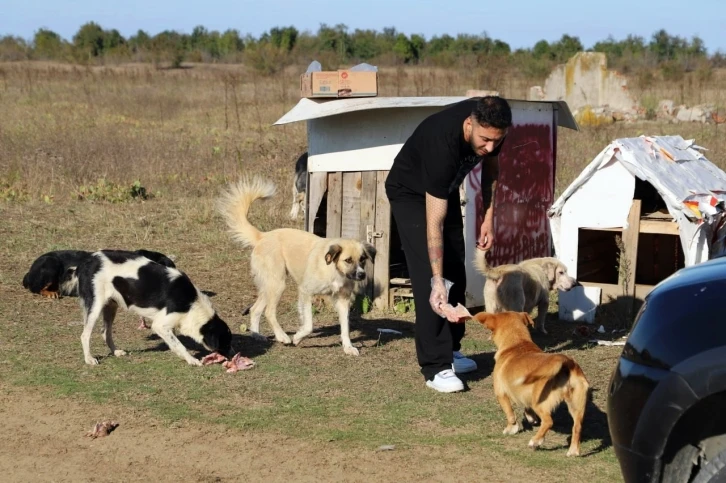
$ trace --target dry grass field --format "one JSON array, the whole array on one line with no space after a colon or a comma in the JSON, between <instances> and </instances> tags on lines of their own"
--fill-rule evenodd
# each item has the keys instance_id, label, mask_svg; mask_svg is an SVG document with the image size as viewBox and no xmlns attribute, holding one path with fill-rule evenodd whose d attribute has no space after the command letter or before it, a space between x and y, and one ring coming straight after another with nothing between
<instances>
[{"instance_id":1,"label":"dry grass field","mask_svg":"<svg viewBox=\"0 0 726 483\"><path fill-rule=\"evenodd\" d=\"M266 174L278 184L278 197L253 207L251 219L264 230L282 226L302 227L302 222L287 219L294 162L305 146L305 125L270 126L297 102L297 68L266 79L240 66L190 65L181 70L157 70L144 64L92 68L55 64L0 63L0 419L0 470L4 481L289 481L620 481L620 473L608 436L605 402L607 382L621 348L594 346L572 332L573 325L558 321L555 303L550 308L549 335L534 338L543 349L567 353L580 362L593 388L583 431L583 458L564 457L572 423L565 408L557 412L555 428L539 452L526 449L531 432L503 437L504 417L491 392L492 346L484 329L470 321L463 351L479 362L479 370L465 378L468 391L444 396L425 388L416 365L411 314L374 312L354 315L351 335L362 356L354 359L341 351L335 314L322 307L316 315L316 333L299 348L252 340L238 328L249 320L240 312L255 299L254 289L248 278L248 253L232 242L212 204L221 187L244 173ZM201 289L213 292L212 302L233 329L235 348L258 363L254 370L228 375L218 366L189 368L148 332L136 329L137 319L126 313L118 314L115 340L130 356L121 359L102 357L99 367L85 366L80 345L80 311L76 298L51 300L29 294L19 283L33 260L48 249L147 248L178 256L176 263ZM726 126L651 122L560 131L556 193L559 193L612 138L648 134L679 134L709 148L708 159L726 168ZM471 88L483 88L478 73L412 68L382 70L380 95L461 95ZM706 85L687 76L679 84L658 83L635 94L652 99L671 98L677 102L726 104L726 73L716 72ZM289 333L297 326L294 288L284 294L279 321ZM98 420L115 418L121 425L107 438L92 440L83 436ZM495 86L507 97L524 99L527 83L507 78ZM106 355L100 336L93 335L93 354ZM617 324L602 314L598 322L610 329ZM404 335L379 334L377 328L394 328ZM381 445L396 445L392 451L379 451Z\"/></svg>"}]
</instances>

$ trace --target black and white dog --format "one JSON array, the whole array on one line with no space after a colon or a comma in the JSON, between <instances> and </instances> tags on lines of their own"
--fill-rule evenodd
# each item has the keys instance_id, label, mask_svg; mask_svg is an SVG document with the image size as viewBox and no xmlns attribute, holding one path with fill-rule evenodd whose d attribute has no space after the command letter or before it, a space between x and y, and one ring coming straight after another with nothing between
<instances>
[{"instance_id":1,"label":"black and white dog","mask_svg":"<svg viewBox=\"0 0 726 483\"><path fill-rule=\"evenodd\" d=\"M192 356L175 335L174 331L189 337L209 350L230 357L232 335L229 326L218 316L207 295L198 290L186 274L176 269L159 264L135 252L112 250L102 250L93 253L77 266L78 292L83 316L84 328L81 338L85 362L90 365L98 364L98 360L90 355L90 339L95 324L102 315L104 321L103 336L108 347L115 356L125 356L125 351L116 348L112 336L112 326L118 306L151 320L151 330L164 340L168 348L191 365L202 365L201 361Z\"/></svg>"},{"instance_id":2,"label":"black and white dog","mask_svg":"<svg viewBox=\"0 0 726 483\"><path fill-rule=\"evenodd\" d=\"M77 296L77 279L75 275L75 267L90 255L90 252L77 250L59 250L46 253L38 257L32 264L29 270L25 275L22 282L23 287L36 294L50 298L59 298L63 296Z\"/></svg>"},{"instance_id":3,"label":"black and white dog","mask_svg":"<svg viewBox=\"0 0 726 483\"><path fill-rule=\"evenodd\" d=\"M298 159L295 166L295 173L292 190L293 195L292 206L290 213L290 218L296 219L301 209L304 215L305 213L305 198L307 186L307 174L308 152L304 152Z\"/></svg>"},{"instance_id":4,"label":"black and white dog","mask_svg":"<svg viewBox=\"0 0 726 483\"><path fill-rule=\"evenodd\" d=\"M77 289L78 282L75 271L80 262L90 257L92 252L77 250L56 250L41 255L33 262L29 270L25 275L22 282L23 287L36 294L50 298L58 298L65 296L74 297L78 296ZM146 257L156 262L169 267L176 268L174 263L170 257L158 252L140 249L134 252Z\"/></svg>"}]
</instances>

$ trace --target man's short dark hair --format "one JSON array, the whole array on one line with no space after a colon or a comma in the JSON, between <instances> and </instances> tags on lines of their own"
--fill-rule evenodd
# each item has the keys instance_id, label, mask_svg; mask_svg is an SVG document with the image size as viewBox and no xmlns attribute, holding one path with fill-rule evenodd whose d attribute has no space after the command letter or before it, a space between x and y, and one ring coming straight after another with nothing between
<instances>
[{"instance_id":1,"label":"man's short dark hair","mask_svg":"<svg viewBox=\"0 0 726 483\"><path fill-rule=\"evenodd\" d=\"M479 99L472 113L478 123L483 126L487 126L499 129L504 129L509 128L512 124L512 115L510 107L507 101L501 97L495 96L486 96Z\"/></svg>"}]
</instances>

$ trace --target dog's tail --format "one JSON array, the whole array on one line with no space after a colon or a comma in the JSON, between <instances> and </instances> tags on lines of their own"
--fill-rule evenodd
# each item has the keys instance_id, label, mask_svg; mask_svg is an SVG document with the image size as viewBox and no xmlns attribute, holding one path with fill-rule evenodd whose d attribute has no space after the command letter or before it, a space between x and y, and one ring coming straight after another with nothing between
<instances>
[{"instance_id":1,"label":"dog's tail","mask_svg":"<svg viewBox=\"0 0 726 483\"><path fill-rule=\"evenodd\" d=\"M474 265L477 270L483 275L488 278L495 280L499 279L499 276L495 275L495 273L488 264L486 259L486 255L489 250L484 250L476 249L474 257Z\"/></svg>"},{"instance_id":2,"label":"dog's tail","mask_svg":"<svg viewBox=\"0 0 726 483\"><path fill-rule=\"evenodd\" d=\"M585 409L587 403L589 388L589 384L581 368L575 361L571 360L571 364L569 370L569 378L568 383L570 387L570 400L574 405L576 407Z\"/></svg>"},{"instance_id":3,"label":"dog's tail","mask_svg":"<svg viewBox=\"0 0 726 483\"><path fill-rule=\"evenodd\" d=\"M230 186L228 190L223 192L217 202L217 210L222 215L230 229L233 238L246 246L254 247L263 235L261 231L248 222L247 217L250 205L256 200L269 198L275 194L276 188L273 182L257 177L245 178Z\"/></svg>"}]
</instances>

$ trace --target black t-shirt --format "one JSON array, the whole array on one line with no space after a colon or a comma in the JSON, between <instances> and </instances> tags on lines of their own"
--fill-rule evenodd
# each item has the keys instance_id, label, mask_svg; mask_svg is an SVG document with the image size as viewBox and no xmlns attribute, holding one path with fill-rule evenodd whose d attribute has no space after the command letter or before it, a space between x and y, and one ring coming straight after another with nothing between
<instances>
[{"instance_id":1,"label":"black t-shirt","mask_svg":"<svg viewBox=\"0 0 726 483\"><path fill-rule=\"evenodd\" d=\"M415 199L424 199L427 192L433 196L442 199L458 199L458 189L463 180L478 163L486 159L496 165L499 152L503 143L499 144L495 150L483 157L475 154L469 143L465 141L463 131L463 122L473 111L476 105L477 99L467 99L446 108L428 117L421 122L404 144L395 159L385 183L387 194L390 200ZM486 172L494 172L488 168Z\"/></svg>"}]
</instances>

